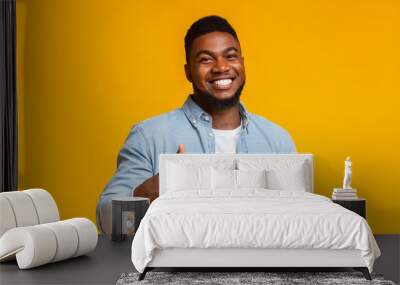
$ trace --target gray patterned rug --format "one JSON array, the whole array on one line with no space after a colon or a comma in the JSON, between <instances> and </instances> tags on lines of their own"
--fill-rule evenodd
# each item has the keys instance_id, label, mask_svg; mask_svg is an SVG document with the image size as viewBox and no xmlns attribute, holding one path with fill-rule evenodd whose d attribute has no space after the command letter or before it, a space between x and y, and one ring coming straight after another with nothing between
<instances>
[{"instance_id":1,"label":"gray patterned rug","mask_svg":"<svg viewBox=\"0 0 400 285\"><path fill-rule=\"evenodd\" d=\"M232 285L260 284L273 285L322 284L334 285L363 284L396 285L392 281L384 280L382 275L376 275L372 274L372 281L366 280L361 272L148 272L144 280L138 281L139 273L132 273L122 274L116 285L139 285L153 284L162 285L166 284L177 285L195 284Z\"/></svg>"}]
</instances>

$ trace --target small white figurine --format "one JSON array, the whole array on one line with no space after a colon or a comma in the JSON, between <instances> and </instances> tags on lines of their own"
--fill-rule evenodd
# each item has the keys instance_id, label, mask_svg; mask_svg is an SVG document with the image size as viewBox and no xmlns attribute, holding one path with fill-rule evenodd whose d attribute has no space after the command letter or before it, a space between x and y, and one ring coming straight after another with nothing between
<instances>
[{"instance_id":1,"label":"small white figurine","mask_svg":"<svg viewBox=\"0 0 400 285\"><path fill-rule=\"evenodd\" d=\"M347 157L345 163L344 179L343 184L343 189L352 189L351 185L352 173L352 162L350 157Z\"/></svg>"}]
</instances>

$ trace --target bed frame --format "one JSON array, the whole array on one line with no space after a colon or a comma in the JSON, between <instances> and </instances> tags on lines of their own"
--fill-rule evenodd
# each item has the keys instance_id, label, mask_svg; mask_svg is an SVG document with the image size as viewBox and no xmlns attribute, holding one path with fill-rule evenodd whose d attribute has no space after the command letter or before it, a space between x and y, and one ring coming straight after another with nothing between
<instances>
[{"instance_id":1,"label":"bed frame","mask_svg":"<svg viewBox=\"0 0 400 285\"><path fill-rule=\"evenodd\" d=\"M354 270L361 271L367 280L371 280L371 276L359 250L340 250L318 249L280 249L216 248L203 249L193 248L170 248L168 249L157 249L154 253L153 259L139 276L139 280L143 280L147 272L156 269L170 269L174 268L195 271L202 269L210 270L212 271L222 269L230 271L269 271L272 269L280 269L285 268L285 271L300 269L328 269L353 268ZM312 154L216 154L211 155L212 159L237 159L235 158L254 156L254 158L271 159L295 159L305 160L309 166L309 185L308 192L313 192L313 158ZM160 195L166 191L165 187L166 179L165 174L168 161L180 159L200 159L205 155L197 154L187 154L183 155L169 154L160 154Z\"/></svg>"},{"instance_id":2,"label":"bed frame","mask_svg":"<svg viewBox=\"0 0 400 285\"><path fill-rule=\"evenodd\" d=\"M304 270L317 268L321 271L324 269L332 269L353 268L354 270L361 271L367 280L371 280L371 276L359 250L296 249L240 249L236 248L216 249L170 248L172 249L156 250L153 259L139 276L139 280L143 280L147 272L157 268L168 269L174 268L195 269L194 271L201 269L205 269L213 271L213 269L222 269L230 271L263 271L269 271L272 269L280 269L284 268L286 272L297 268Z\"/></svg>"}]
</instances>

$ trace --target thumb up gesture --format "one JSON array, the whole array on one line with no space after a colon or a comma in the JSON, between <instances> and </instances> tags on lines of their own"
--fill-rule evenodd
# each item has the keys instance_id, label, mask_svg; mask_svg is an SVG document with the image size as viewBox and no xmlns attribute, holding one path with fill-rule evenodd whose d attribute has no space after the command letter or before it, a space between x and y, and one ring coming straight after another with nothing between
<instances>
[{"instance_id":1,"label":"thumb up gesture","mask_svg":"<svg viewBox=\"0 0 400 285\"><path fill-rule=\"evenodd\" d=\"M185 145L183 144L179 144L177 152L177 154L183 154L185 151Z\"/></svg>"}]
</instances>

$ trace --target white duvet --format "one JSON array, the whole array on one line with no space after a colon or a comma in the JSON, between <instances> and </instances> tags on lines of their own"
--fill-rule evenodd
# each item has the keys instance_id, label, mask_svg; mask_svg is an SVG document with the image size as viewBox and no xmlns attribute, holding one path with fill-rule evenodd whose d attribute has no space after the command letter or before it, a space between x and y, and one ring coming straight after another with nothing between
<instances>
[{"instance_id":1,"label":"white duvet","mask_svg":"<svg viewBox=\"0 0 400 285\"><path fill-rule=\"evenodd\" d=\"M140 224L132 244L132 261L136 269L141 273L152 258L155 249L176 248L272 248L276 249L285 248L296 249L358 249L370 272L372 271L374 260L380 256L380 251L365 219L354 213L332 202L326 197L305 192L250 189L232 192L219 192L217 197L212 193L190 191L166 193L153 202Z\"/></svg>"}]
</instances>

